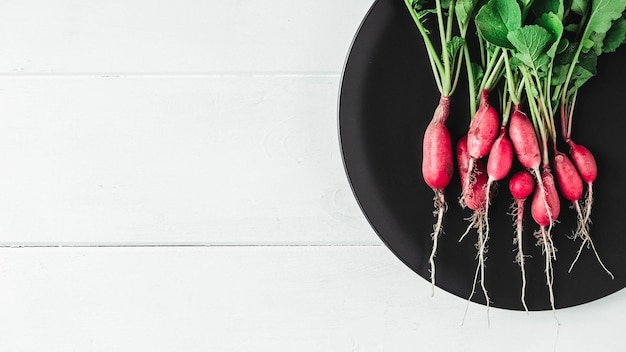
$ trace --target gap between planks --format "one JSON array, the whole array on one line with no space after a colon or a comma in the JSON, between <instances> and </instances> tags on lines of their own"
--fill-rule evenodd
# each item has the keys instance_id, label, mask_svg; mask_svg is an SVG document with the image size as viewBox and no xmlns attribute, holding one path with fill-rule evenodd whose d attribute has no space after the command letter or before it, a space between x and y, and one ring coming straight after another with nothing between
<instances>
[{"instance_id":1,"label":"gap between planks","mask_svg":"<svg viewBox=\"0 0 626 352\"><path fill-rule=\"evenodd\" d=\"M211 248L209 247L222 248L253 247L253 248L262 247L276 248L285 247L372 247L380 247L384 244L175 244L160 244L156 243L152 244L148 243L144 244L94 244L69 243L65 244L46 244L42 243L26 244L4 244L0 243L0 248L194 248Z\"/></svg>"},{"instance_id":2,"label":"gap between planks","mask_svg":"<svg viewBox=\"0 0 626 352\"><path fill-rule=\"evenodd\" d=\"M222 78L226 77L235 78L255 78L278 77L292 78L307 77L319 77L338 78L342 73L331 71L309 72L268 71L258 72L235 71L205 72L51 72L47 73L43 72L33 73L15 71L17 72L0 72L0 78L9 78L14 79L18 78L31 79L35 78L40 79L82 79L105 78Z\"/></svg>"}]
</instances>

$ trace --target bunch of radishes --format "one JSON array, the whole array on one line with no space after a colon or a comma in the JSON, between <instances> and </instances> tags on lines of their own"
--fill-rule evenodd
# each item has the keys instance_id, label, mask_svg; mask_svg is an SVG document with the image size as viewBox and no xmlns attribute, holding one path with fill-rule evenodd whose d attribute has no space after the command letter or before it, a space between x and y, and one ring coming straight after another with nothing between
<instances>
[{"instance_id":1,"label":"bunch of radishes","mask_svg":"<svg viewBox=\"0 0 626 352\"><path fill-rule=\"evenodd\" d=\"M552 231L561 211L560 197L570 201L577 214L578 223L572 237L582 239L581 246L572 263L571 270L585 246L592 248L600 264L612 278L612 274L603 264L595 249L589 232L592 204L592 186L598 172L593 154L585 147L572 141L571 135L573 111L580 87L595 74L599 54L615 51L626 39L626 0L582 0L573 2L561 0L491 0L485 3L477 0L404 0L424 41L436 83L441 94L440 102L424 135L422 169L424 180L435 192L435 214L437 219L433 233L433 247L429 258L433 291L435 283L435 259L438 237L442 232L443 215L446 209L445 190L452 178L455 160L451 138L445 123L449 117L450 98L456 87L464 61L469 91L469 109L471 117L468 132L456 143L456 158L462 189L459 204L473 211L467 231L460 236L461 240L474 228L477 233L477 268L474 284L479 280L488 306L490 301L484 280L485 256L489 235L489 209L494 184L508 177L515 157L525 169L510 176L509 189L514 198L516 261L520 264L522 276L521 300L526 310L525 295L526 277L522 244L524 210L527 198L531 197L531 215L538 228L534 234L545 255L545 274L552 308L555 309L552 262L557 257L552 238ZM467 34L475 30L478 50L468 44ZM491 92L498 92L500 109L495 108L490 101ZM437 27L428 29L425 24L426 20L434 17ZM561 144L569 146L569 156L558 149ZM431 41L430 36L438 37L438 51ZM557 130L557 119L560 123L560 136ZM583 185L588 185L585 197Z\"/></svg>"}]
</instances>

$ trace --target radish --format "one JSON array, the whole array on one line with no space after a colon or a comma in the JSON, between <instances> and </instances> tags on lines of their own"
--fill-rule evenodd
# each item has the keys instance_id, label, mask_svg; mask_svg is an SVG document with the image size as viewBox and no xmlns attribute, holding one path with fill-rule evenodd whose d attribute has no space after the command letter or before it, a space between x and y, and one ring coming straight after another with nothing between
<instances>
[{"instance_id":1,"label":"radish","mask_svg":"<svg viewBox=\"0 0 626 352\"><path fill-rule=\"evenodd\" d=\"M597 167L595 159L591 153L586 147L576 144L570 139L568 142L570 146L570 154L574 162L573 164L565 155L565 158L569 161L568 168L573 169L570 173L576 172L577 176L577 186L580 190L575 194L579 196L573 201L578 217L578 224L574 239L580 237L583 241L577 253L575 258L570 267L568 272L572 272L571 271L579 258L582 251L587 244L593 251L599 263L611 278L614 279L614 275L608 270L602 261L589 234L590 216L592 204L592 187L597 175ZM583 180L588 186L587 198L586 198L584 212L580 207L578 200L582 197Z\"/></svg>"},{"instance_id":2,"label":"radish","mask_svg":"<svg viewBox=\"0 0 626 352\"><path fill-rule=\"evenodd\" d=\"M475 160L482 158L488 154L494 141L498 135L499 125L499 117L497 111L489 104L488 99L489 91L485 89L482 93L480 106L470 125L467 138L468 148L468 152L471 158Z\"/></svg>"},{"instance_id":3,"label":"radish","mask_svg":"<svg viewBox=\"0 0 626 352\"><path fill-rule=\"evenodd\" d=\"M481 286L486 302L488 309L490 304L490 299L485 285L484 278L485 257L487 238L485 235L485 218L484 214L487 202L488 193L487 184L487 171L481 159L476 160L474 166L474 171L471 176L466 172L469 168L472 159L469 153L467 141L467 136L463 136L459 141L457 145L457 158L459 167L461 183L462 188L469 187L462 190L463 203L473 211L469 224L464 234L460 237L459 242L470 232L473 227L477 229L478 238L476 246L478 250L477 257L478 263L473 285L468 301L472 298L474 293L479 273L481 278ZM472 182L467 182L466 177L473 177Z\"/></svg>"},{"instance_id":4,"label":"radish","mask_svg":"<svg viewBox=\"0 0 626 352\"><path fill-rule=\"evenodd\" d=\"M441 97L439 104L435 110L433 117L425 132L423 143L422 174L426 183L435 192L434 201L435 214L438 219L433 227L432 239L433 244L429 258L432 294L434 295L435 277L435 265L434 260L437 250L438 238L442 231L443 216L447 208L444 194L444 190L451 180L454 168L453 162L451 138L445 123L449 113L449 99L446 97Z\"/></svg>"},{"instance_id":5,"label":"radish","mask_svg":"<svg viewBox=\"0 0 626 352\"><path fill-rule=\"evenodd\" d=\"M449 98L442 97L436 109L432 119L425 132L423 142L422 171L423 178L428 186L435 191L445 189L451 180L454 169L450 134L445 124L449 111Z\"/></svg>"},{"instance_id":6,"label":"radish","mask_svg":"<svg viewBox=\"0 0 626 352\"><path fill-rule=\"evenodd\" d=\"M470 159L467 172L464 178L463 192L468 191L472 189L471 184L474 179L474 169L476 161L486 156L489 152L498 134L499 122L498 112L489 104L488 97L489 90L485 88L482 92L480 106L471 122L467 136L467 148ZM464 206L465 195L463 194L461 198L461 205Z\"/></svg>"},{"instance_id":7,"label":"radish","mask_svg":"<svg viewBox=\"0 0 626 352\"><path fill-rule=\"evenodd\" d=\"M488 177L484 192L485 196L485 204L484 208L485 238L488 238L490 232L488 215L491 198L491 192L492 184L503 179L509 172L511 168L513 159L513 148L510 140L507 135L505 126L503 125L500 130L500 133L498 137L492 145L487 162L487 175Z\"/></svg>"},{"instance_id":8,"label":"radish","mask_svg":"<svg viewBox=\"0 0 626 352\"><path fill-rule=\"evenodd\" d=\"M517 251L516 261L519 265L521 270L522 285L521 290L521 301L526 311L529 311L525 301L526 283L526 277L524 261L525 257L522 244L523 224L523 218L526 199L530 196L534 188L534 180L532 176L528 171L522 170L512 176L509 182L509 189L515 201L512 206L514 210L513 214L516 218L516 236L514 239L513 243L517 245L518 253Z\"/></svg>"},{"instance_id":9,"label":"radish","mask_svg":"<svg viewBox=\"0 0 626 352\"><path fill-rule=\"evenodd\" d=\"M449 132L445 124L448 117L450 104L449 97L454 93L461 68L460 48L464 40L469 23L463 23L464 31L462 37L452 35L454 12L444 8L438 0L427 13L437 13L439 52L431 40L431 32L425 28L426 17L422 4L417 4L412 0L405 0L405 5L419 32L424 42L435 82L440 94L440 101L424 134L423 145L422 174L426 183L434 192L434 213L437 219L431 235L433 244L429 259L432 296L434 296L435 280L435 265L434 260L437 250L437 240L442 231L443 216L446 210L446 205L444 192L452 177L454 166L452 146Z\"/></svg>"},{"instance_id":10,"label":"radish","mask_svg":"<svg viewBox=\"0 0 626 352\"><path fill-rule=\"evenodd\" d=\"M583 187L582 180L576 168L569 158L564 154L556 150L554 160L554 166L557 182L564 198L577 204L583 192Z\"/></svg>"},{"instance_id":11,"label":"radish","mask_svg":"<svg viewBox=\"0 0 626 352\"><path fill-rule=\"evenodd\" d=\"M509 133L514 149L517 160L526 168L530 170L535 177L539 188L538 197L544 203L543 207L548 211L547 216L552 217L549 213L550 209L546 199L546 192L543 183L543 179L539 169L542 162L541 154L537 137L532 123L525 113L520 110L520 106L516 105L509 121Z\"/></svg>"},{"instance_id":12,"label":"radish","mask_svg":"<svg viewBox=\"0 0 626 352\"><path fill-rule=\"evenodd\" d=\"M575 165L582 179L588 186L588 191L585 203L585 212L584 210L585 218L585 224L588 224L593 200L593 183L597 176L597 165L592 153L585 147L575 143L570 138L567 141L570 147L570 154Z\"/></svg>"},{"instance_id":13,"label":"radish","mask_svg":"<svg viewBox=\"0 0 626 352\"><path fill-rule=\"evenodd\" d=\"M507 134L505 126L500 129L500 134L493 144L489 156L487 164L487 173L489 177L489 182L500 181L507 175L511 168L513 159L513 149L512 144Z\"/></svg>"},{"instance_id":14,"label":"radish","mask_svg":"<svg viewBox=\"0 0 626 352\"><path fill-rule=\"evenodd\" d=\"M560 213L560 200L555 186L554 179L548 167L544 167L541 177L544 191L535 192L531 204L531 213L534 220L541 228L535 235L538 241L537 244L543 246L543 253L546 259L545 268L546 281L549 292L550 301L553 311L555 310L553 287L553 271L552 260L556 260L556 249L552 241L551 234L551 230L553 225Z\"/></svg>"},{"instance_id":15,"label":"radish","mask_svg":"<svg viewBox=\"0 0 626 352\"><path fill-rule=\"evenodd\" d=\"M541 155L538 140L531 122L524 112L520 110L519 105L516 105L514 111L510 117L509 126L509 135L514 148L515 154L518 161L526 168L532 170L536 178L540 180L539 169L541 162Z\"/></svg>"}]
</instances>

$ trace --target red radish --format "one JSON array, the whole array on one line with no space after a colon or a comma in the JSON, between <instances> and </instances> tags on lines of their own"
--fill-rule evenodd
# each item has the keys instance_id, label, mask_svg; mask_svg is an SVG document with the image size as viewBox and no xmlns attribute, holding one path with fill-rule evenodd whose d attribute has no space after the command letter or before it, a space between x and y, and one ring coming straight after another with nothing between
<instances>
[{"instance_id":1,"label":"red radish","mask_svg":"<svg viewBox=\"0 0 626 352\"><path fill-rule=\"evenodd\" d=\"M499 125L499 117L497 111L488 103L488 96L489 90L485 89L482 93L480 106L470 124L467 136L467 147L470 158L468 169L464 178L465 182L462 188L465 192L471 189L470 185L473 180L474 166L475 162L488 154L494 141L497 137ZM463 199L466 197L462 196L460 205L464 206Z\"/></svg>"},{"instance_id":2,"label":"red radish","mask_svg":"<svg viewBox=\"0 0 626 352\"><path fill-rule=\"evenodd\" d=\"M436 255L438 238L442 231L443 216L447 207L445 200L444 191L451 179L453 174L454 166L451 138L445 123L449 115L449 98L443 95L425 132L423 143L422 172L424 179L428 186L432 188L435 194L434 199L434 213L437 218L432 235L433 244L429 260L431 275L431 279L432 295L434 295L435 279L435 266L434 259Z\"/></svg>"},{"instance_id":3,"label":"red radish","mask_svg":"<svg viewBox=\"0 0 626 352\"><path fill-rule=\"evenodd\" d=\"M487 170L488 180L484 190L485 198L485 209L483 213L485 226L485 238L489 237L490 230L489 223L489 208L491 201L491 189L493 183L502 179L508 174L511 168L513 159L513 148L510 140L507 135L505 126L502 126L498 137L492 145L487 162Z\"/></svg>"},{"instance_id":4,"label":"red radish","mask_svg":"<svg viewBox=\"0 0 626 352\"><path fill-rule=\"evenodd\" d=\"M457 163L461 180L461 186L465 186L465 177L467 177L467 173L469 169L469 165L470 159L467 147L467 135L463 135L457 143L456 148Z\"/></svg>"},{"instance_id":5,"label":"red radish","mask_svg":"<svg viewBox=\"0 0 626 352\"><path fill-rule=\"evenodd\" d=\"M463 136L457 144L457 159L460 175L462 189L462 201L470 210L478 211L484 207L486 198L484 189L486 186L487 181L486 170L483 163L479 161L475 163L473 175L469 175L472 179L471 183L467 181L468 174L471 158L468 152L467 143L467 136ZM465 187L470 187L467 189L463 188Z\"/></svg>"},{"instance_id":6,"label":"red radish","mask_svg":"<svg viewBox=\"0 0 626 352\"><path fill-rule=\"evenodd\" d=\"M597 176L597 165L595 159L590 151L585 147L581 145L575 143L571 140L568 141L570 148L570 154L572 157L573 161L577 168L580 173L581 177L586 183L590 183L594 182Z\"/></svg>"},{"instance_id":7,"label":"red radish","mask_svg":"<svg viewBox=\"0 0 626 352\"><path fill-rule=\"evenodd\" d=\"M474 212L473 213L465 233L461 236L460 241L469 233L472 228L476 228L478 235L477 247L478 249L478 264L476 274L474 281L473 288L476 286L479 272L481 277L481 286L486 302L488 308L490 301L484 280L485 249L487 238L484 231L484 214L486 203L487 191L487 171L482 160L476 160L472 174L467 173L472 162L468 151L467 136L463 136L459 141L457 145L457 158L459 167L462 190L462 203ZM471 182L465 179L469 177L473 178ZM472 297L475 290L473 289L469 299Z\"/></svg>"},{"instance_id":8,"label":"red radish","mask_svg":"<svg viewBox=\"0 0 626 352\"><path fill-rule=\"evenodd\" d=\"M515 245L517 243L518 251L516 258L517 263L520 265L522 280L521 297L521 301L526 311L529 311L525 301L526 283L526 277L524 261L525 261L525 256L523 252L522 240L523 228L523 218L525 203L528 196L530 196L534 188L534 180L532 176L528 171L523 170L514 174L509 181L509 189L515 201L514 206L514 215L516 218L516 236L513 241Z\"/></svg>"},{"instance_id":9,"label":"red radish","mask_svg":"<svg viewBox=\"0 0 626 352\"><path fill-rule=\"evenodd\" d=\"M536 195L544 204L544 208L550 210L546 198L546 194L539 168L541 164L541 154L537 137L533 125L525 113L521 111L519 105L516 105L509 121L509 135L517 158L524 167L531 170L536 179L539 190Z\"/></svg>"},{"instance_id":10,"label":"red radish","mask_svg":"<svg viewBox=\"0 0 626 352\"><path fill-rule=\"evenodd\" d=\"M545 192L545 202L541 198L541 192L536 192L533 197L531 207L531 213L533 218L538 225L545 227L549 226L551 227L558 217L560 213L560 200L555 186L554 179L549 169L545 168L541 176Z\"/></svg>"},{"instance_id":11,"label":"red radish","mask_svg":"<svg viewBox=\"0 0 626 352\"><path fill-rule=\"evenodd\" d=\"M444 190L451 181L454 169L453 162L452 145L450 135L444 121L438 120L433 120L428 126L424 135L423 145L422 174L427 185L434 190Z\"/></svg>"},{"instance_id":12,"label":"red radish","mask_svg":"<svg viewBox=\"0 0 626 352\"><path fill-rule=\"evenodd\" d=\"M541 176L541 181L543 185L543 192L540 190L534 194L531 205L531 213L534 220L540 227L540 231L534 235L538 238L538 245L542 245L544 249L546 282L549 290L550 301L553 311L555 310L553 287L553 273L552 260L556 260L556 250L553 244L551 236L551 231L552 227L560 213L560 200L556 188L552 174L548 168L544 166L544 170Z\"/></svg>"},{"instance_id":13,"label":"red radish","mask_svg":"<svg viewBox=\"0 0 626 352\"><path fill-rule=\"evenodd\" d=\"M488 191L487 184L488 179L485 166L480 160L476 160L475 166L474 181L470 185L471 189L464 192L464 202L468 208L474 211L483 212L487 204L487 195Z\"/></svg>"},{"instance_id":14,"label":"red radish","mask_svg":"<svg viewBox=\"0 0 626 352\"><path fill-rule=\"evenodd\" d=\"M580 237L583 241L574 260L569 269L570 273L579 258L582 251L587 244L592 248L599 263L611 278L614 279L613 275L606 267L602 261L589 234L589 227L590 223L589 218L591 210L592 200L592 186L597 176L597 167L595 159L589 150L584 146L575 144L572 140L568 141L571 149L570 154L575 163L573 163L565 156L569 163L567 166L569 170L566 176L574 173L578 176L576 179L576 193L571 196L571 198L578 197L575 199L571 199L566 195L562 187L562 191L567 199L572 201L578 214L578 226L574 238ZM588 189L587 198L585 202L585 211L581 210L578 200L581 198L583 191L583 179L588 185Z\"/></svg>"},{"instance_id":15,"label":"red radish","mask_svg":"<svg viewBox=\"0 0 626 352\"><path fill-rule=\"evenodd\" d=\"M501 180L507 175L511 168L513 159L513 149L511 141L507 135L505 127L501 127L500 134L491 147L487 164L487 172L490 180L495 181Z\"/></svg>"},{"instance_id":16,"label":"red radish","mask_svg":"<svg viewBox=\"0 0 626 352\"><path fill-rule=\"evenodd\" d=\"M575 165L582 179L588 186L588 191L585 203L584 222L585 226L589 224L589 219L591 211L593 199L593 183L597 176L597 165L595 159L590 151L584 146L576 144L569 138L568 143L570 147L570 154Z\"/></svg>"},{"instance_id":17,"label":"red radish","mask_svg":"<svg viewBox=\"0 0 626 352\"><path fill-rule=\"evenodd\" d=\"M497 111L488 103L488 90L483 90L482 94L480 107L473 118L469 128L467 141L468 145L468 151L472 159L480 159L488 154L494 141L497 136L499 127L499 117Z\"/></svg>"},{"instance_id":18,"label":"red radish","mask_svg":"<svg viewBox=\"0 0 626 352\"><path fill-rule=\"evenodd\" d=\"M509 125L509 135L515 151L516 157L524 167L533 170L538 170L541 163L541 157L538 140L531 122L523 112L519 110L519 106L516 106L515 109L510 118ZM539 175L535 174L536 178Z\"/></svg>"},{"instance_id":19,"label":"red radish","mask_svg":"<svg viewBox=\"0 0 626 352\"><path fill-rule=\"evenodd\" d=\"M534 189L534 180L532 176L528 171L523 170L518 172L512 176L509 182L509 189L513 197L517 200L525 200L531 194Z\"/></svg>"},{"instance_id":20,"label":"red radish","mask_svg":"<svg viewBox=\"0 0 626 352\"><path fill-rule=\"evenodd\" d=\"M554 166L557 182L562 195L568 200L577 203L583 192L583 187L582 180L576 168L570 159L564 154L557 151L554 158Z\"/></svg>"}]
</instances>

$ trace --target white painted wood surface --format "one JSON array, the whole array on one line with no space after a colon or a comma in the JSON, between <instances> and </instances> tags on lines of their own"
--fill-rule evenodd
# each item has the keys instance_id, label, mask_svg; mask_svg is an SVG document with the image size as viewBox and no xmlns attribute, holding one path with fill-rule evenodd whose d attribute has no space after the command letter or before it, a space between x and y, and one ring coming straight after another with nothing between
<instances>
[{"instance_id":1,"label":"white painted wood surface","mask_svg":"<svg viewBox=\"0 0 626 352\"><path fill-rule=\"evenodd\" d=\"M623 292L581 307L562 310L557 313L561 323L559 332L551 312L529 314L491 309L491 325L487 328L485 306L470 305L465 324L461 326L465 304L463 300L440 291L432 299L428 283L416 277L382 246L325 246L320 247L273 247L133 248L16 248L0 250L0 279L4 286L0 294L0 350L5 351L186 351L431 351L620 351L624 345L620 320L607 318L626 314L625 296Z\"/></svg>"},{"instance_id":2,"label":"white painted wood surface","mask_svg":"<svg viewBox=\"0 0 626 352\"><path fill-rule=\"evenodd\" d=\"M8 172L0 180L0 242L5 245L72 244L377 244L378 239L363 220L344 173L337 139L336 114L338 78L334 76L279 76L121 77L102 78L86 77L13 77L0 79L2 128L0 132L0 163Z\"/></svg>"},{"instance_id":3,"label":"white painted wood surface","mask_svg":"<svg viewBox=\"0 0 626 352\"><path fill-rule=\"evenodd\" d=\"M343 172L336 133L336 110L340 71L353 36L373 0L319 1L314 2L195 0L165 1L128 0L98 1L50 0L16 1L0 1L0 164L4 170L0 178L0 291L0 351L522 351L620 351L626 347L620 337L626 292L622 291L600 301L559 311L560 330L549 312L527 314L491 309L491 326L487 328L484 307L471 304L464 326L460 325L466 301L441 291L431 298L428 283L411 272L382 245L360 213Z\"/></svg>"}]
</instances>

